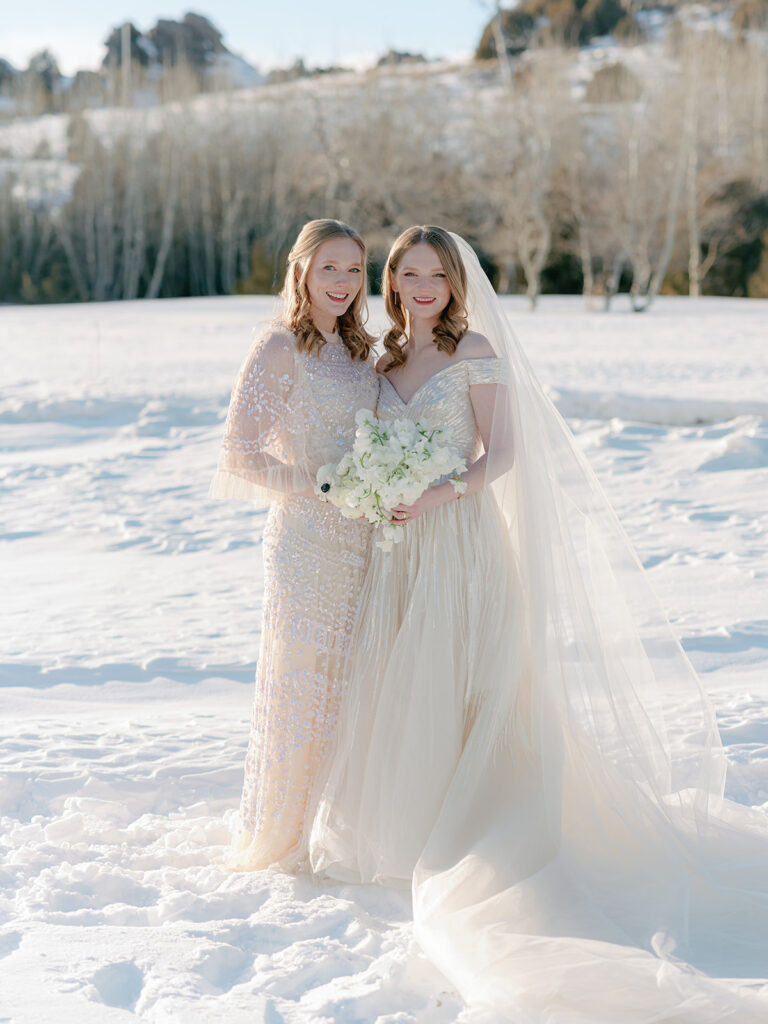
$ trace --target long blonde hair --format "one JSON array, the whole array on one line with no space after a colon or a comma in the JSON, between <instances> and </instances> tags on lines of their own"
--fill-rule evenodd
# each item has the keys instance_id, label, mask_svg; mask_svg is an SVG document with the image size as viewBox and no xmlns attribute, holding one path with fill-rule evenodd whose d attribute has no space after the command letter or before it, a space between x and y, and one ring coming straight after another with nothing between
<instances>
[{"instance_id":1,"label":"long blonde hair","mask_svg":"<svg viewBox=\"0 0 768 1024\"><path fill-rule=\"evenodd\" d=\"M347 224L333 219L318 219L306 222L289 252L286 278L280 294L284 301L284 310L280 319L295 336L299 350L317 354L327 341L315 325L311 313L311 302L307 284L307 277L312 261L321 245L326 241L336 238L349 238L357 244L361 252L361 287L348 309L338 317L338 329L340 336L353 358L363 360L368 358L374 340L363 327L368 317L367 300L366 247L360 235Z\"/></svg>"},{"instance_id":2,"label":"long blonde hair","mask_svg":"<svg viewBox=\"0 0 768 1024\"><path fill-rule=\"evenodd\" d=\"M417 244L426 243L434 249L438 256L450 288L451 296L433 331L434 343L440 351L452 356L456 351L459 342L468 330L466 303L467 281L465 268L457 245L446 230L437 226L414 226L405 230L394 242L386 263L382 282L386 311L393 325L385 335L383 343L389 359L384 369L389 370L405 364L407 357L404 349L407 325L406 315L398 294L394 288L394 275L405 253Z\"/></svg>"}]
</instances>

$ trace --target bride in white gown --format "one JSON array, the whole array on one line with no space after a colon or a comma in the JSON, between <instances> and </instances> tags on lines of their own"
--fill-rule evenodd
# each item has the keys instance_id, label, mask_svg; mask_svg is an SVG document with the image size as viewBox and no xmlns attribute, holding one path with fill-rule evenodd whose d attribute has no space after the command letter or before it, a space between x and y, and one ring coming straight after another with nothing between
<instances>
[{"instance_id":1,"label":"bride in white gown","mask_svg":"<svg viewBox=\"0 0 768 1024\"><path fill-rule=\"evenodd\" d=\"M363 587L357 630L345 676L349 682L329 772L324 780L310 839L311 867L321 877L412 886L415 932L422 947L470 1003L487 1009L489 1020L531 1024L757 1023L768 1019L768 816L723 798L726 765L711 705L674 635L609 504L573 437L532 374L471 247L439 228L412 228L396 240L385 271L384 291L393 327L387 337L378 412L382 418L411 417L451 428L454 445L467 460L467 493L457 500L449 484L437 484L413 506L393 509L405 535L390 553L375 549ZM685 714L686 746L671 746L667 730Z\"/></svg>"}]
</instances>

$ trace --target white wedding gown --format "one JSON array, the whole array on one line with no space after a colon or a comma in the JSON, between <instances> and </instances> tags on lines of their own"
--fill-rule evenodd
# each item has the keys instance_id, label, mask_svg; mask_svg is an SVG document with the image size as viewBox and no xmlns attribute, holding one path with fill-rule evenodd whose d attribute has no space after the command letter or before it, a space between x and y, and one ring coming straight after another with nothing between
<instances>
[{"instance_id":1,"label":"white wedding gown","mask_svg":"<svg viewBox=\"0 0 768 1024\"><path fill-rule=\"evenodd\" d=\"M406 525L403 537L388 553L374 546L361 597L358 627L347 672L349 693L330 778L312 836L313 867L340 878L409 882L465 751L482 738L485 683L513 674L519 679L524 665L523 639L503 644L486 643L486 637L508 635L508 622L521 622L515 561L496 504L486 491L447 503ZM478 436L468 390L470 383L492 382L502 367L499 359L460 360L436 374L404 405L389 380L383 377L377 413L383 420L406 416L451 428L453 446L469 465L478 454ZM510 712L517 697L510 687Z\"/></svg>"},{"instance_id":2,"label":"white wedding gown","mask_svg":"<svg viewBox=\"0 0 768 1024\"><path fill-rule=\"evenodd\" d=\"M537 636L537 584L525 559L536 520L516 534L503 510L511 505L491 488L443 505L406 524L404 538L390 553L375 549L365 578L340 725L309 842L312 867L319 877L412 887L415 931L423 948L470 1003L487 1010L487 1020L531 1024L757 1024L768 1021L768 825L765 815L723 799L716 731L710 731L708 702L692 689L692 713L701 715L704 752L693 767L675 768L657 737L657 705L672 682L679 648L637 649L622 638L624 607L610 589L589 598L603 618L569 622L564 653L556 664L548 637ZM458 356L404 403L389 380L382 381L378 410L380 418L411 417L451 428L454 445L470 463L481 449L469 394L472 385L506 380L510 364L495 358L461 360ZM516 487L548 472L545 456L526 465L522 444L516 454ZM572 607L549 596L550 634L559 627L550 609ZM603 566L585 540L596 581ZM541 507L552 547L562 543ZM553 574L551 587L566 591L569 581ZM659 672L658 687L645 668L649 657ZM600 690L598 667L610 681ZM605 629L594 642L595 622Z\"/></svg>"}]
</instances>

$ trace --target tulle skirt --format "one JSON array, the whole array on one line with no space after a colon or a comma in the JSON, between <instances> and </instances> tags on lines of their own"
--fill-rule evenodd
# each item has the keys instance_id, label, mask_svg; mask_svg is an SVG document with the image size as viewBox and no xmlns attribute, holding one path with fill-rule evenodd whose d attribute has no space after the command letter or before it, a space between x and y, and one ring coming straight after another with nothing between
<instances>
[{"instance_id":1,"label":"tulle skirt","mask_svg":"<svg viewBox=\"0 0 768 1024\"><path fill-rule=\"evenodd\" d=\"M365 580L347 680L348 693L329 777L313 830L313 868L358 881L410 879L459 767L470 733L480 738L482 725L474 720L484 701L484 689L502 676L511 682L520 677L524 659L523 642L510 636L510 623L520 621L514 559L494 505L481 497L471 496L445 505L403 527L404 537L389 553L376 548ZM512 709L518 696L510 685L506 703Z\"/></svg>"},{"instance_id":2,"label":"tulle skirt","mask_svg":"<svg viewBox=\"0 0 768 1024\"><path fill-rule=\"evenodd\" d=\"M488 1020L532 1024L706 1024L722 1021L749 1024L768 1021L768 920L768 838L765 815L725 800L714 801L703 815L694 789L678 791L662 805L591 743L585 730L559 712L543 678L532 678L525 601L509 531L489 490L442 506L405 525L403 540L388 553L375 548L363 589L334 752L318 785L317 808L310 839L310 860L317 876L412 887L415 932L423 948L469 1002L488 1009Z\"/></svg>"}]
</instances>

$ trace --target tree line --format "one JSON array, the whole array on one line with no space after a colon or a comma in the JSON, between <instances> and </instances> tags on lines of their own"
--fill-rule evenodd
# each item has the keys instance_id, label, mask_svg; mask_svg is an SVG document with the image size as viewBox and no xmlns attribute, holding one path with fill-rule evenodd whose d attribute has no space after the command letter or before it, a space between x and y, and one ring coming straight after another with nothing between
<instances>
[{"instance_id":1,"label":"tree line","mask_svg":"<svg viewBox=\"0 0 768 1024\"><path fill-rule=\"evenodd\" d=\"M0 299L7 301L78 301L276 291L286 253L302 222L315 217L336 217L353 223L370 241L374 288L391 239L410 223L434 222L458 231L474 244L499 291L525 291L533 305L542 291L581 292L607 306L618 290L629 291L635 309L644 309L659 292L768 296L768 56L757 42L682 27L669 34L661 72L648 79L631 71L631 61L604 65L585 85L574 84L572 55L556 47L526 52L504 77L492 61L438 72L428 67L385 69L289 84L178 101L142 115L115 118L107 131L85 112L68 115L68 158L79 170L70 196L60 203L39 202L25 185L24 168L6 170L0 197Z\"/></svg>"}]
</instances>

